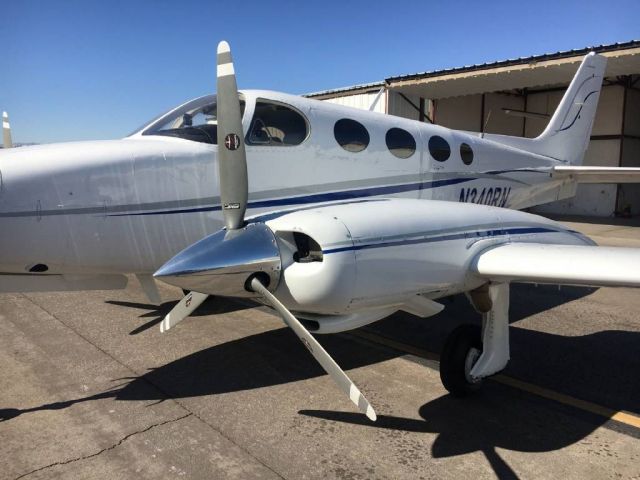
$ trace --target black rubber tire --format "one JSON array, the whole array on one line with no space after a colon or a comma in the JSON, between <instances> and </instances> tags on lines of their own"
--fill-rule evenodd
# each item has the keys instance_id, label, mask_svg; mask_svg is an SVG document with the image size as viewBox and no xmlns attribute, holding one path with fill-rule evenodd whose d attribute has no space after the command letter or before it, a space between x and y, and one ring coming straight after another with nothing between
<instances>
[{"instance_id":1,"label":"black rubber tire","mask_svg":"<svg viewBox=\"0 0 640 480\"><path fill-rule=\"evenodd\" d=\"M467 379L465 373L465 364L469 351L473 348L482 351L481 329L478 325L462 325L454 329L447 339L441 354L440 361L440 377L444 386L453 396L460 397L464 397L478 391L482 386L482 380L471 384Z\"/></svg>"}]
</instances>

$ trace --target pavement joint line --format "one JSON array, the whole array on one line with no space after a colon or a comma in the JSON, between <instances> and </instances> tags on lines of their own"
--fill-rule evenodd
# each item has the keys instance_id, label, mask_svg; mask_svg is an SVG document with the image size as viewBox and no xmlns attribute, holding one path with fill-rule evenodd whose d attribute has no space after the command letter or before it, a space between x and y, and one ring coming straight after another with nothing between
<instances>
[{"instance_id":1,"label":"pavement joint line","mask_svg":"<svg viewBox=\"0 0 640 480\"><path fill-rule=\"evenodd\" d=\"M286 478L269 465L263 460L254 454L238 443L233 439L217 428L213 425L208 422L198 414L190 410L179 401L175 399L172 399L183 408L188 411L190 411L193 416L205 425L217 433L244 452L263 466L270 471L279 478L286 480ZM159 387L154 385L154 387L158 388L162 393L166 393Z\"/></svg>"},{"instance_id":2,"label":"pavement joint line","mask_svg":"<svg viewBox=\"0 0 640 480\"><path fill-rule=\"evenodd\" d=\"M585 411L633 427L640 428L640 417L631 413L612 409L587 401L583 400L523 381L503 374L499 374L488 378L489 379L508 386L531 394ZM381 344L415 356L434 361L439 361L439 355L429 351L387 338L366 330L350 331L349 335L362 338L371 342Z\"/></svg>"},{"instance_id":3,"label":"pavement joint line","mask_svg":"<svg viewBox=\"0 0 640 480\"><path fill-rule=\"evenodd\" d=\"M15 478L14 480L19 480L37 472L54 467L66 465L96 457L106 452L114 449L121 445L132 437L149 431L155 428L180 421L193 415L190 411L189 413L173 419L153 424L142 429L128 434L123 437L117 442L94 453L78 457L63 461L56 462L33 470L25 473Z\"/></svg>"},{"instance_id":4,"label":"pavement joint line","mask_svg":"<svg viewBox=\"0 0 640 480\"><path fill-rule=\"evenodd\" d=\"M281 479L286 479L282 475L264 461L258 457L217 428L189 409L181 402L171 396L158 385L141 376L137 371L121 361L97 345L81 333L69 325L31 298L22 292L21 296L53 318L61 324L108 357L135 375L160 392L166 398L163 400L169 400L188 413L185 417L192 415L202 423L220 435ZM15 479L16 480L37 471L36 470Z\"/></svg>"}]
</instances>

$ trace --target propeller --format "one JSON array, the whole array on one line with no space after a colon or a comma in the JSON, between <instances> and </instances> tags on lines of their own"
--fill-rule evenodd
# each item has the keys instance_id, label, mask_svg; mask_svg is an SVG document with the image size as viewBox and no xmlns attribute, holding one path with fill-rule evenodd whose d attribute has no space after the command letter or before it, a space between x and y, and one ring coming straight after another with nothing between
<instances>
[{"instance_id":1,"label":"propeller","mask_svg":"<svg viewBox=\"0 0 640 480\"><path fill-rule=\"evenodd\" d=\"M193 299L204 301L206 294L246 297L259 295L280 314L285 324L290 327L314 357L339 387L361 411L372 421L376 421L376 413L364 396L346 374L293 314L271 293L278 287L282 262L277 241L273 232L263 223L244 224L248 195L248 180L246 155L242 133L241 112L234 69L229 44L223 41L218 46L217 54L218 150L218 162L222 210L226 228L199 241L179 253L160 268L153 276L170 284L186 289L203 292ZM172 320L168 318L175 312L168 314L160 329L167 330L180 321L191 306L183 300L173 310L178 310Z\"/></svg>"},{"instance_id":2,"label":"propeller","mask_svg":"<svg viewBox=\"0 0 640 480\"><path fill-rule=\"evenodd\" d=\"M209 295L196 292L189 292L184 296L164 318L160 325L160 331L163 333L172 328L188 316L207 299Z\"/></svg>"},{"instance_id":3,"label":"propeller","mask_svg":"<svg viewBox=\"0 0 640 480\"><path fill-rule=\"evenodd\" d=\"M254 276L251 280L249 286L255 291L261 294L266 301L280 314L286 325L290 327L315 358L343 392L348 395L350 399L358 408L363 413L372 421L376 421L377 415L365 397L351 380L314 337L310 334L296 317L263 285L258 276Z\"/></svg>"},{"instance_id":4,"label":"propeller","mask_svg":"<svg viewBox=\"0 0 640 480\"><path fill-rule=\"evenodd\" d=\"M225 40L218 44L217 55L217 113L218 125L217 132L219 176L221 204L226 227L228 231L237 230L243 226L248 196L248 179L245 148L243 138L240 100L238 96L236 79L229 45Z\"/></svg>"},{"instance_id":5,"label":"propeller","mask_svg":"<svg viewBox=\"0 0 640 480\"><path fill-rule=\"evenodd\" d=\"M220 179L221 205L226 227L228 231L236 230L243 226L248 194L248 187L245 146L242 140L242 127L240 103L237 92L237 84L229 44L224 41L219 43L217 50L217 113L218 123L217 134L219 175ZM160 326L161 332L165 332L186 318L200 305L206 300L207 295L189 291L182 299L165 317Z\"/></svg>"}]
</instances>

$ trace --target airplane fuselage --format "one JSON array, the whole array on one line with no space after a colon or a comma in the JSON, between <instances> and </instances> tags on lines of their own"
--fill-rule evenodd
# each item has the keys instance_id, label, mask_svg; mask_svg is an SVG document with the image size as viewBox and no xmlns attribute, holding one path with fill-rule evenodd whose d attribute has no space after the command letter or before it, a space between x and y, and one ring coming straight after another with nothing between
<instances>
[{"instance_id":1,"label":"airplane fuselage","mask_svg":"<svg viewBox=\"0 0 640 480\"><path fill-rule=\"evenodd\" d=\"M140 132L121 140L59 144L16 149L0 153L0 273L26 273L36 265L46 265L48 273L150 273L183 248L222 227L216 161L217 145L166 136L144 135ZM292 107L306 118L308 136L296 146L248 145L249 195L248 216L327 202L392 197L474 203L518 209L560 198L565 187L534 168L562 164L556 160L509 147L471 134L424 123L273 92L246 91L243 127L248 136L258 98ZM337 143L333 127L339 119L354 119L365 127L369 136L368 146L360 152L347 151ZM391 127L403 129L415 138L415 152L406 159L392 155L384 138ZM451 153L445 161L434 160L428 143L434 135L446 140ZM462 160L461 144L469 145L473 157L469 165Z\"/></svg>"}]
</instances>

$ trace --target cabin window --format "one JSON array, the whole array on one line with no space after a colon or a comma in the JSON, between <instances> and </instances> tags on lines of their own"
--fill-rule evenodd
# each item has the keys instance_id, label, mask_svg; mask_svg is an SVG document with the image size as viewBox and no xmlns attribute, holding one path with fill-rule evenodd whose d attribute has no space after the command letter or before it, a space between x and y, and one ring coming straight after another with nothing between
<instances>
[{"instance_id":1,"label":"cabin window","mask_svg":"<svg viewBox=\"0 0 640 480\"><path fill-rule=\"evenodd\" d=\"M470 146L466 143L462 143L460 147L460 152L461 158L463 162L465 165L469 165L472 163L473 159L474 156L473 151Z\"/></svg>"},{"instance_id":2,"label":"cabin window","mask_svg":"<svg viewBox=\"0 0 640 480\"><path fill-rule=\"evenodd\" d=\"M344 149L354 153L362 151L369 145L370 137L366 128L360 123L354 120L348 119L341 119L336 122L334 126L334 136L338 144Z\"/></svg>"},{"instance_id":3,"label":"cabin window","mask_svg":"<svg viewBox=\"0 0 640 480\"><path fill-rule=\"evenodd\" d=\"M309 129L306 119L298 112L287 106L277 103L262 101L257 101L254 114L246 141L247 145L274 146L293 146L301 144L307 138Z\"/></svg>"},{"instance_id":4,"label":"cabin window","mask_svg":"<svg viewBox=\"0 0 640 480\"><path fill-rule=\"evenodd\" d=\"M429 139L428 146L431 155L436 161L443 162L447 160L450 156L451 150L449 145L447 141L443 138L439 136L433 136Z\"/></svg>"},{"instance_id":5,"label":"cabin window","mask_svg":"<svg viewBox=\"0 0 640 480\"><path fill-rule=\"evenodd\" d=\"M191 101L171 111L154 121L143 131L142 135L157 135L175 137L207 144L217 144L217 96L209 95ZM245 103L241 98L240 103L242 115L244 113Z\"/></svg>"},{"instance_id":6,"label":"cabin window","mask_svg":"<svg viewBox=\"0 0 640 480\"><path fill-rule=\"evenodd\" d=\"M413 136L408 131L398 128L392 128L387 131L385 139L387 147L393 155L399 158L408 158L413 155L416 149L416 142Z\"/></svg>"}]
</instances>

